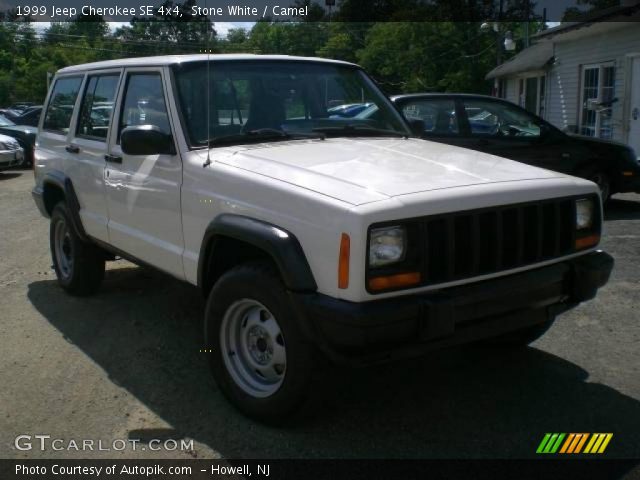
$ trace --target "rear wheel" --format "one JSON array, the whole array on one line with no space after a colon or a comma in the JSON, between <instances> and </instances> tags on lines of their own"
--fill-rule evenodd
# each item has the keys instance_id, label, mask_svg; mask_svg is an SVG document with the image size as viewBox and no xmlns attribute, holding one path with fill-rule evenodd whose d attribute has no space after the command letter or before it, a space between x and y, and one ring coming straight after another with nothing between
<instances>
[{"instance_id":1,"label":"rear wheel","mask_svg":"<svg viewBox=\"0 0 640 480\"><path fill-rule=\"evenodd\" d=\"M64 202L60 202L54 208L51 216L50 233L50 246L54 268L60 285L70 294L81 296L88 295L97 291L103 280L105 269L105 257L102 251L94 245L82 241L75 232L72 225L68 208Z\"/></svg>"},{"instance_id":2,"label":"rear wheel","mask_svg":"<svg viewBox=\"0 0 640 480\"><path fill-rule=\"evenodd\" d=\"M285 288L275 270L267 264L253 263L238 266L225 273L216 283L208 299L205 317L205 335L208 345L212 350L210 364L213 375L221 391L231 403L248 416L267 423L282 423L298 412L307 400L309 386L314 373L315 355L313 346L306 342L298 326L287 296Z\"/></svg>"}]
</instances>

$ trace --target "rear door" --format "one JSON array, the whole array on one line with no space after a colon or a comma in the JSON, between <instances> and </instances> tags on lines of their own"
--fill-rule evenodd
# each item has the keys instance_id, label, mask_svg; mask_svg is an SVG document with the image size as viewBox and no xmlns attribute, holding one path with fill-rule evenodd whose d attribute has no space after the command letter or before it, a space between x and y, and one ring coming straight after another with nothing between
<instances>
[{"instance_id":1,"label":"rear door","mask_svg":"<svg viewBox=\"0 0 640 480\"><path fill-rule=\"evenodd\" d=\"M108 152L108 137L112 122L114 105L122 73L122 69L117 69L88 74L84 83L76 122L70 132L69 139L68 154L76 160L69 163L67 174L73 182L74 188L82 206L80 214L87 233L97 239L108 241L108 219L107 204L104 181L105 167L105 156Z\"/></svg>"},{"instance_id":2,"label":"rear door","mask_svg":"<svg viewBox=\"0 0 640 480\"><path fill-rule=\"evenodd\" d=\"M182 168L179 154L145 155L128 155L123 153L120 143L120 134L125 127L141 125L154 125L170 135L175 129L171 123L170 106L168 91L169 82L163 67L125 69L123 83L116 108L117 116L110 134L110 150L106 158L105 184L109 214L108 225L110 244L141 261L151 264L179 278L184 278L182 255L184 248L182 228L180 195L182 180Z\"/></svg>"}]
</instances>

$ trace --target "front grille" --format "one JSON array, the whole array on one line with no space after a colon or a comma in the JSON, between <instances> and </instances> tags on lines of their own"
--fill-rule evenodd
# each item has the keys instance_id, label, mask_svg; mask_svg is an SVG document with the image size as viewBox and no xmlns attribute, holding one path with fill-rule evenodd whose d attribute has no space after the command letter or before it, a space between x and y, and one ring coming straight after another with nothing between
<instances>
[{"instance_id":1,"label":"front grille","mask_svg":"<svg viewBox=\"0 0 640 480\"><path fill-rule=\"evenodd\" d=\"M391 270L409 271L419 269L421 273L421 285L434 285L514 269L568 255L575 252L575 197L548 200L437 215L397 222L407 226L410 237L408 250L415 249L417 254L409 261L391 268L367 269L368 277L398 273ZM599 211L596 207L593 234L600 231ZM598 205L597 197L593 196L594 202Z\"/></svg>"},{"instance_id":2,"label":"front grille","mask_svg":"<svg viewBox=\"0 0 640 480\"><path fill-rule=\"evenodd\" d=\"M440 217L432 217L420 222L424 235L425 258L423 276L424 284L440 283L517 268L572 253L574 244L573 229L575 216L573 199L559 201L518 205L479 211L463 212Z\"/></svg>"}]
</instances>

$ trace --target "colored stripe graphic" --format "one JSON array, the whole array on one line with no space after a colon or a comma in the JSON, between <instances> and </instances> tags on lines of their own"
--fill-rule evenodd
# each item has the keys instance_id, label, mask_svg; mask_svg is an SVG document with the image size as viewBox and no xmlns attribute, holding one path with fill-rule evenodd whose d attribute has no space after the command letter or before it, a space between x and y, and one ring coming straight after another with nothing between
<instances>
[{"instance_id":1,"label":"colored stripe graphic","mask_svg":"<svg viewBox=\"0 0 640 480\"><path fill-rule=\"evenodd\" d=\"M570 433L567 439L561 449L559 453L563 454L566 453L567 450L570 445L573 441L575 437L575 433Z\"/></svg>"},{"instance_id":2,"label":"colored stripe graphic","mask_svg":"<svg viewBox=\"0 0 640 480\"><path fill-rule=\"evenodd\" d=\"M560 445L566 434L564 433L547 433L537 448L536 453L551 454L556 453Z\"/></svg>"},{"instance_id":3,"label":"colored stripe graphic","mask_svg":"<svg viewBox=\"0 0 640 480\"><path fill-rule=\"evenodd\" d=\"M550 438L552 434L551 433L547 433L543 438L536 451L537 454L543 453L543 450L545 446Z\"/></svg>"},{"instance_id":4,"label":"colored stripe graphic","mask_svg":"<svg viewBox=\"0 0 640 480\"><path fill-rule=\"evenodd\" d=\"M578 454L582 453L589 454L602 454L607 447L613 436L613 433L571 433L567 434L563 433L546 433L543 438L538 447L535 453L542 454Z\"/></svg>"},{"instance_id":5,"label":"colored stripe graphic","mask_svg":"<svg viewBox=\"0 0 640 480\"><path fill-rule=\"evenodd\" d=\"M588 433L583 433L581 438L573 453L577 454L580 453L589 435Z\"/></svg>"},{"instance_id":6,"label":"colored stripe graphic","mask_svg":"<svg viewBox=\"0 0 640 480\"><path fill-rule=\"evenodd\" d=\"M604 452L610 441L613 435L612 433L595 433L587 446L584 453L596 454L600 454Z\"/></svg>"},{"instance_id":7,"label":"colored stripe graphic","mask_svg":"<svg viewBox=\"0 0 640 480\"><path fill-rule=\"evenodd\" d=\"M578 433L576 434L575 434L573 442L572 442L567 451L569 454L573 453L578 443L581 439L582 438L582 434Z\"/></svg>"}]
</instances>

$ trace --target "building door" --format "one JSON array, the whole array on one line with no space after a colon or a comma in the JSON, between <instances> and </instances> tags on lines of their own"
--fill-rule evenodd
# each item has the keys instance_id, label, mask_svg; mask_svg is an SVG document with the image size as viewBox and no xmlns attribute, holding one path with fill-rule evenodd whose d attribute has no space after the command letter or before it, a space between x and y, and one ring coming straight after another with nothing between
<instances>
[{"instance_id":1,"label":"building door","mask_svg":"<svg viewBox=\"0 0 640 480\"><path fill-rule=\"evenodd\" d=\"M630 93L628 136L628 143L635 151L637 156L640 158L640 56L636 56L632 58Z\"/></svg>"},{"instance_id":2,"label":"building door","mask_svg":"<svg viewBox=\"0 0 640 480\"><path fill-rule=\"evenodd\" d=\"M612 111L614 102L615 76L615 67L610 63L591 65L584 66L582 71L580 125L579 134L606 139L612 139Z\"/></svg>"}]
</instances>

